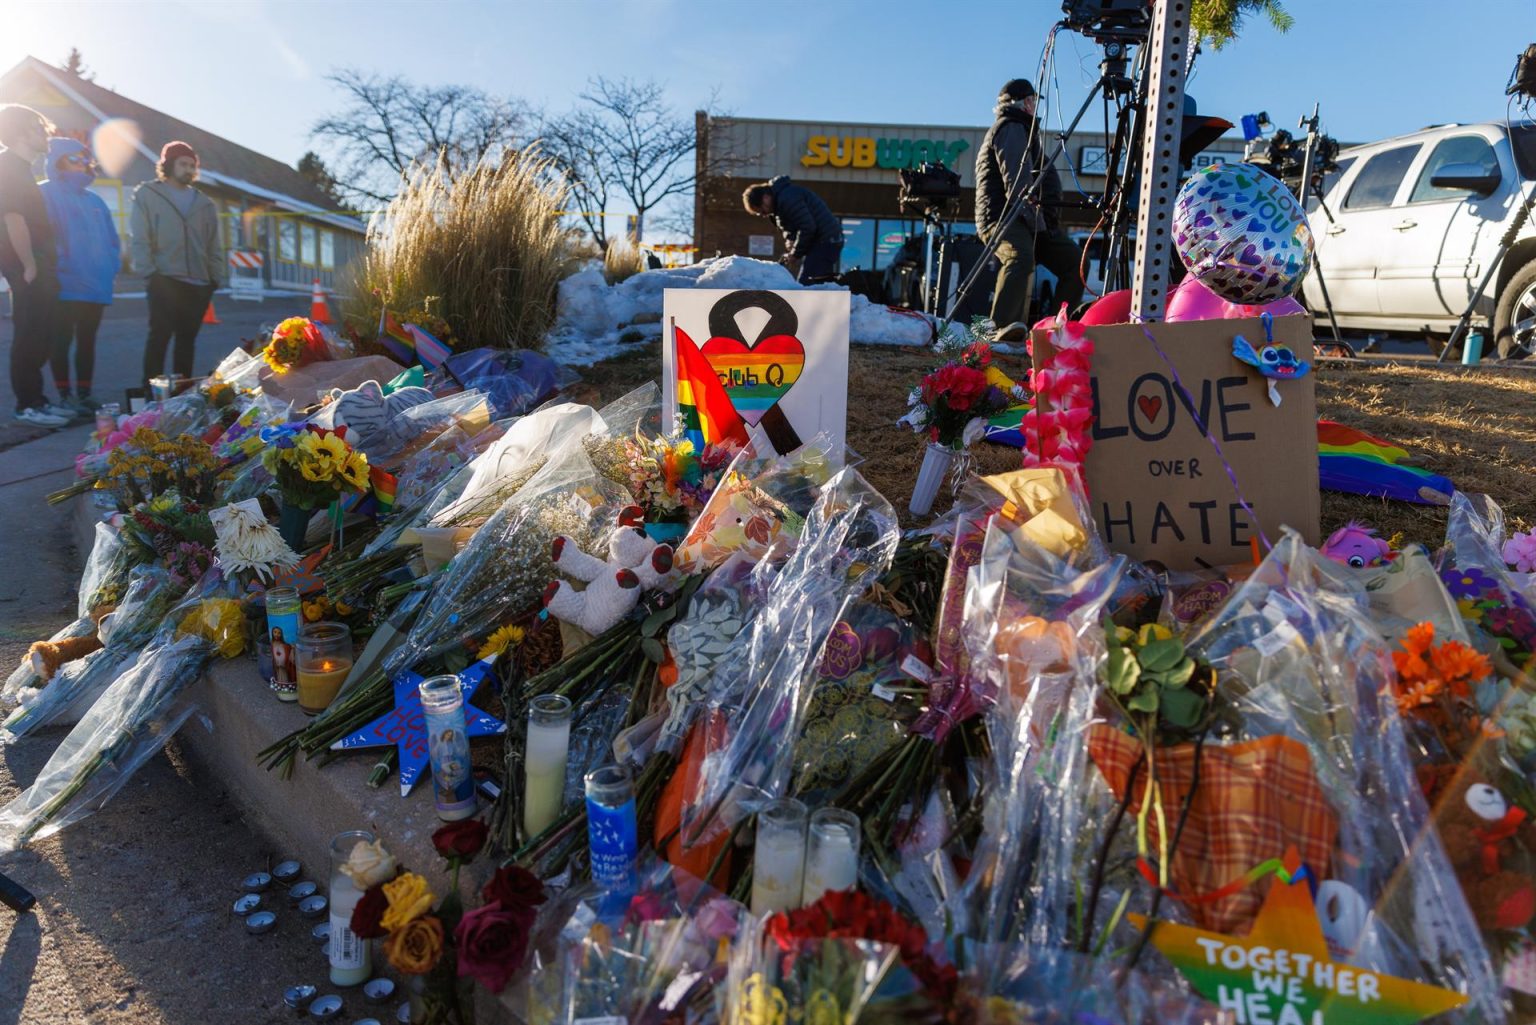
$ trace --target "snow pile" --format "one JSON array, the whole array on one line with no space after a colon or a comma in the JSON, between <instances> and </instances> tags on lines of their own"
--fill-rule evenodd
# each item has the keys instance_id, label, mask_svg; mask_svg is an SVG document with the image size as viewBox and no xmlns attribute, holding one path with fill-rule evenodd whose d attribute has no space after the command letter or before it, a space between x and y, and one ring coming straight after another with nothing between
<instances>
[{"instance_id":1,"label":"snow pile","mask_svg":"<svg viewBox=\"0 0 1536 1025\"><path fill-rule=\"evenodd\" d=\"M732 255L688 266L641 272L612 287L607 284L599 267L591 266L559 283L556 324L546 337L546 354L565 365L588 365L619 353L626 345L660 338L663 291L668 288L796 290L802 288L781 264ZM932 319L910 311L898 312L857 295L851 297L850 340L855 343L912 346L926 346L932 339ZM836 285L817 285L818 289L835 289Z\"/></svg>"}]
</instances>

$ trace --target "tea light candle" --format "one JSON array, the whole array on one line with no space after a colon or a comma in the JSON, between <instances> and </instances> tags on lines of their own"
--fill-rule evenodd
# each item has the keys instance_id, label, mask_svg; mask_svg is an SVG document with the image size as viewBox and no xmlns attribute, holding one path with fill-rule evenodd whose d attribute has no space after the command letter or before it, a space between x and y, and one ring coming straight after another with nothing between
<instances>
[{"instance_id":1,"label":"tea light candle","mask_svg":"<svg viewBox=\"0 0 1536 1025\"><path fill-rule=\"evenodd\" d=\"M826 892L854 889L857 885L860 836L860 823L857 815L841 809L823 808L816 811L810 818L808 847L805 865L802 898L802 907L812 904Z\"/></svg>"},{"instance_id":2,"label":"tea light candle","mask_svg":"<svg viewBox=\"0 0 1536 1025\"><path fill-rule=\"evenodd\" d=\"M524 835L529 839L536 837L556 821L562 809L566 774L572 704L568 698L560 695L540 695L529 702L525 764L526 782L523 813Z\"/></svg>"},{"instance_id":3,"label":"tea light candle","mask_svg":"<svg viewBox=\"0 0 1536 1025\"><path fill-rule=\"evenodd\" d=\"M771 913L791 910L800 906L806 850L807 810L803 803L792 798L781 798L771 802L757 815L751 898L751 911L760 917Z\"/></svg>"},{"instance_id":4,"label":"tea light candle","mask_svg":"<svg viewBox=\"0 0 1536 1025\"><path fill-rule=\"evenodd\" d=\"M318 714L331 704L349 674L353 664L350 630L345 624L322 622L300 627L297 644L297 670L298 702L302 711L310 715Z\"/></svg>"}]
</instances>

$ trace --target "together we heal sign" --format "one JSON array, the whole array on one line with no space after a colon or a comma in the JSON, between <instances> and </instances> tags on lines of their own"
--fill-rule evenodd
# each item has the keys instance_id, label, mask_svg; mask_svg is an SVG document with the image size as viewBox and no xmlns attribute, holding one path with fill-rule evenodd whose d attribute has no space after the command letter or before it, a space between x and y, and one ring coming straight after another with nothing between
<instances>
[{"instance_id":1,"label":"together we heal sign","mask_svg":"<svg viewBox=\"0 0 1536 1025\"><path fill-rule=\"evenodd\" d=\"M1318 543L1320 524L1319 475L1313 374L1277 383L1281 405L1271 403L1265 378L1232 355L1235 334L1262 345L1266 334L1257 319L1147 324L1157 348L1138 325L1089 326L1085 329L1095 346L1092 364L1092 446L1086 458L1084 477L1093 514L1104 541L1112 550L1178 570L1250 562L1256 529L1231 482L1228 466L1269 541L1277 540L1282 524L1298 531L1309 544ZM1273 341L1288 344L1299 359L1312 360L1312 319L1299 315L1274 319ZM1051 358L1048 332L1035 333L1036 365ZM1202 425L1208 426L1221 451L1208 440Z\"/></svg>"}]
</instances>

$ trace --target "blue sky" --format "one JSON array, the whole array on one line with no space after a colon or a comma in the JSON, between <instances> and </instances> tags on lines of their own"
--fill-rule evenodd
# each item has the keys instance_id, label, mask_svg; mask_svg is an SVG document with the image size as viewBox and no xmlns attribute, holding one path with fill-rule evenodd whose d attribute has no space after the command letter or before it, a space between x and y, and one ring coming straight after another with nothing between
<instances>
[{"instance_id":1,"label":"blue sky","mask_svg":"<svg viewBox=\"0 0 1536 1025\"><path fill-rule=\"evenodd\" d=\"M310 145L309 126L337 103L324 73L342 64L516 95L555 112L567 107L591 75L652 77L665 82L675 107L689 112L718 90L720 107L743 116L946 124L986 124L998 85L1016 74L1034 78L1047 32L1061 14L1057 0L591 0L306 2L224 0L111 2L11 0L0 20L0 66L8 67L28 53L56 63L77 45L103 85L291 163ZM1285 35L1252 18L1235 44L1201 55L1190 88L1202 111L1229 117L1265 109L1285 128L1320 100L1327 131L1344 141L1366 141L1444 121L1503 118L1504 86L1518 50L1536 39L1536 0L1283 0L1297 24ZM1080 36L1063 32L1057 46L1058 107L1069 118L1097 74L1098 48Z\"/></svg>"}]
</instances>

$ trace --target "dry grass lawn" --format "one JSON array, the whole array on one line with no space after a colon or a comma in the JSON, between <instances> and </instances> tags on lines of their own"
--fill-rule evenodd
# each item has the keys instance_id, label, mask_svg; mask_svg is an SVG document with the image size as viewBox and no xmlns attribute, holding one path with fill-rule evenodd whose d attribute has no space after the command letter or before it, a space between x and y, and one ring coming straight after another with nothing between
<instances>
[{"instance_id":1,"label":"dry grass lawn","mask_svg":"<svg viewBox=\"0 0 1536 1025\"><path fill-rule=\"evenodd\" d=\"M1325 364L1317 369L1318 414L1397 443L1421 457L1425 468L1451 478L1463 491L1487 493L1502 505L1512 528L1536 526L1536 369L1467 369L1408 361L1398 363L1373 361L1366 364ZM894 423L904 413L907 391L934 363L935 355L924 349L854 346L850 357L849 445L865 459L860 470L908 519L905 508L924 448L916 437ZM1326 492L1322 496L1323 526L1326 534L1350 519L1366 520L1387 536L1401 532L1405 540L1437 546L1444 538L1446 509ZM652 343L583 371L592 399L607 401L660 374L659 344ZM1019 465L1015 449L984 445L977 448L974 466L980 472L999 472ZM1005 371L1023 376L1023 356L1002 357ZM941 512L950 501L945 493L936 508Z\"/></svg>"}]
</instances>

